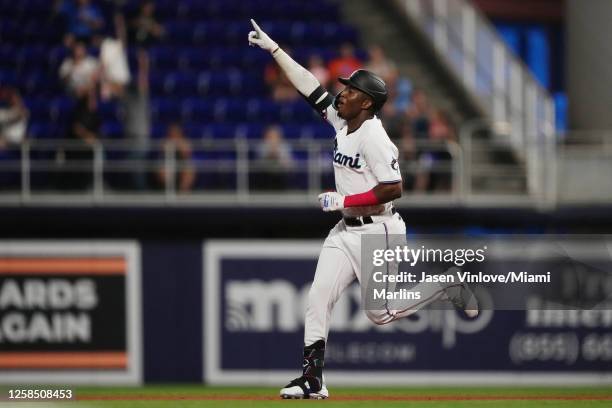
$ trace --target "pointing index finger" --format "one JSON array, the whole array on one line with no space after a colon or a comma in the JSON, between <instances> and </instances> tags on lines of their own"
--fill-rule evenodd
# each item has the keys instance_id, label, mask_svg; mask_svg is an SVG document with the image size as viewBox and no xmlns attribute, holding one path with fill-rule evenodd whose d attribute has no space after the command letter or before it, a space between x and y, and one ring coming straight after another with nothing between
<instances>
[{"instance_id":1,"label":"pointing index finger","mask_svg":"<svg viewBox=\"0 0 612 408\"><path fill-rule=\"evenodd\" d=\"M261 29L255 21L254 19L250 19L251 22L253 26L258 33L262 30Z\"/></svg>"}]
</instances>

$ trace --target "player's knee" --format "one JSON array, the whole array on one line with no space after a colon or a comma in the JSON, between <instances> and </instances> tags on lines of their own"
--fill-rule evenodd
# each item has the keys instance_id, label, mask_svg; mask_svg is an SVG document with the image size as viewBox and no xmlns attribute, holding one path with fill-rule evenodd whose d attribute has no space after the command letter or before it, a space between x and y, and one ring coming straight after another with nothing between
<instances>
[{"instance_id":1,"label":"player's knee","mask_svg":"<svg viewBox=\"0 0 612 408\"><path fill-rule=\"evenodd\" d=\"M309 288L308 295L308 302L309 304L313 304L317 302L317 299L320 299L322 294L321 292L322 292L317 286L313 285Z\"/></svg>"},{"instance_id":2,"label":"player's knee","mask_svg":"<svg viewBox=\"0 0 612 408\"><path fill-rule=\"evenodd\" d=\"M392 321L393 317L385 311L372 310L368 310L367 309L366 314L370 321L371 321L377 325L383 325L388 323Z\"/></svg>"},{"instance_id":3,"label":"player's knee","mask_svg":"<svg viewBox=\"0 0 612 408\"><path fill-rule=\"evenodd\" d=\"M310 289L308 295L308 305L317 305L324 304L326 300L330 302L329 289L324 286L326 285L321 285L313 284Z\"/></svg>"}]
</instances>

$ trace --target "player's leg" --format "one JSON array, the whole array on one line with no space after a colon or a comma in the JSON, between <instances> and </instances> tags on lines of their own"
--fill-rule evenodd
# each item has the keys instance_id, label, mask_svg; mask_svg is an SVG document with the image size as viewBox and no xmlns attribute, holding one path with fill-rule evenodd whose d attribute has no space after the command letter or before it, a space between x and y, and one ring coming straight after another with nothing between
<instances>
[{"instance_id":1,"label":"player's leg","mask_svg":"<svg viewBox=\"0 0 612 408\"><path fill-rule=\"evenodd\" d=\"M323 373L325 346L329 330L332 310L342 293L355 278L354 270L349 260L340 248L324 247L320 254L314 279L308 297L305 320L303 375L291 382L281 390L281 398L327 398L329 394L323 382Z\"/></svg>"},{"instance_id":2,"label":"player's leg","mask_svg":"<svg viewBox=\"0 0 612 408\"><path fill-rule=\"evenodd\" d=\"M419 299L381 299L374 301L370 299L364 299L366 307L366 314L371 321L379 325L386 324L398 319L406 317L438 300L449 300L458 308L464 311L470 317L475 317L478 313L478 305L474 295L466 284L453 283L449 284L432 282L424 282L412 287L409 291L420 294ZM381 243L379 247L387 249L406 244L405 237L405 224L398 214L390 221L382 224L382 231L385 235L385 243ZM397 275L400 265L396 262L387 262L388 269L387 275ZM454 282L458 282L456 274L456 268L452 268L444 273L454 275ZM390 290L394 289L392 284Z\"/></svg>"},{"instance_id":3,"label":"player's leg","mask_svg":"<svg viewBox=\"0 0 612 408\"><path fill-rule=\"evenodd\" d=\"M305 323L304 344L307 346L313 344L318 341L326 341L329 331L332 310L342 293L355 279L355 274L352 266L344 251L338 248L324 247L320 254L314 278L308 297L305 316Z\"/></svg>"},{"instance_id":4,"label":"player's leg","mask_svg":"<svg viewBox=\"0 0 612 408\"><path fill-rule=\"evenodd\" d=\"M466 283L440 284L431 282L427 282L416 285L410 289L411 292L420 294L420 299L394 299L386 301L383 307L365 311L369 319L376 324L381 325L406 317L425 307L431 303L438 300L449 300L456 308L464 311L468 317L475 318L478 314L478 303L474 294ZM454 269L451 269L445 273L454 275L456 273ZM458 281L456 275L454 281Z\"/></svg>"}]
</instances>

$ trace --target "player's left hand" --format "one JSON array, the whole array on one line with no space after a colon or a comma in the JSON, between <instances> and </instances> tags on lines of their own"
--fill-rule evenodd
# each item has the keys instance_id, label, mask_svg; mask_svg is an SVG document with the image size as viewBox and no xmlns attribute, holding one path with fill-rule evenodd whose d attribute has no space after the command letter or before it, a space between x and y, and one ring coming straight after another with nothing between
<instances>
[{"instance_id":1,"label":"player's left hand","mask_svg":"<svg viewBox=\"0 0 612 408\"><path fill-rule=\"evenodd\" d=\"M344 202L345 196L339 193L335 192L327 192L319 195L318 197L322 210L326 212L342 210L344 207Z\"/></svg>"}]
</instances>

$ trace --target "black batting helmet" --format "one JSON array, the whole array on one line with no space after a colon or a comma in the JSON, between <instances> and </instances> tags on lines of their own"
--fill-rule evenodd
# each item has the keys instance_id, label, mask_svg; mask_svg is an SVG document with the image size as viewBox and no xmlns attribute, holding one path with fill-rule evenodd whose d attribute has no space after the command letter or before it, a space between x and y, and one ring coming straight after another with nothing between
<instances>
[{"instance_id":1,"label":"black batting helmet","mask_svg":"<svg viewBox=\"0 0 612 408\"><path fill-rule=\"evenodd\" d=\"M349 85L363 92L368 95L373 99L375 112L379 111L387 100L388 93L385 82L381 78L370 71L360 69L353 72L349 78L338 78L339 82L345 85Z\"/></svg>"}]
</instances>

